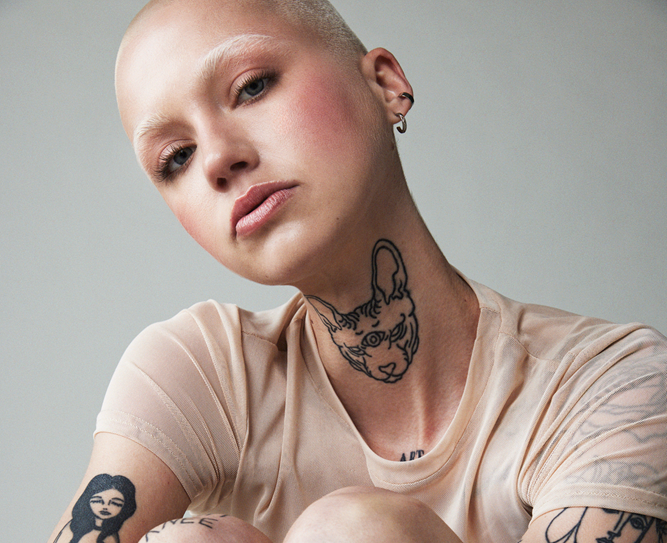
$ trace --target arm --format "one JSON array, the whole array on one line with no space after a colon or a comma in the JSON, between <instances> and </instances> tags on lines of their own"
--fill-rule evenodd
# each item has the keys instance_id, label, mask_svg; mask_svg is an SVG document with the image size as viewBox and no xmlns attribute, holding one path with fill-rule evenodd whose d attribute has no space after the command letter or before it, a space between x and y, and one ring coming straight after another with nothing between
<instances>
[{"instance_id":1,"label":"arm","mask_svg":"<svg viewBox=\"0 0 667 543\"><path fill-rule=\"evenodd\" d=\"M648 516L609 509L582 507L572 507L549 512L533 519L526 533L522 539L522 543L663 543L667 538L667 522Z\"/></svg>"},{"instance_id":2,"label":"arm","mask_svg":"<svg viewBox=\"0 0 667 543\"><path fill-rule=\"evenodd\" d=\"M89 502L93 498L93 507L106 508L107 512L100 513L100 517L108 517L122 510L126 500L122 485L120 491L113 489L105 494L101 487L89 489L91 480L98 475L122 476L130 482L134 489L135 510L125 509L124 514L130 513L119 528L115 540L121 543L135 543L151 528L170 519L182 516L190 502L189 498L177 478L163 462L145 448L126 438L107 433L101 433L96 436L90 463L76 495L51 536L48 543L69 543L72 536L70 525L75 516L91 525L96 521L100 524L99 517L90 514ZM75 508L76 501L85 494L81 504L87 506L82 509Z\"/></svg>"}]
</instances>

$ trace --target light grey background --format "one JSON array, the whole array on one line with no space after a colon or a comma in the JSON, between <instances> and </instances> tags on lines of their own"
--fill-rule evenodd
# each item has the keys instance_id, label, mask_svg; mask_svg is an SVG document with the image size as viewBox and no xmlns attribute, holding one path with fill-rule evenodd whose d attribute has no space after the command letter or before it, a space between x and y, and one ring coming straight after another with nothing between
<instances>
[{"instance_id":1,"label":"light grey background","mask_svg":"<svg viewBox=\"0 0 667 543\"><path fill-rule=\"evenodd\" d=\"M666 333L667 193L667 3L663 0L476 1L470 0L337 0L336 5L369 47L384 46L396 53L415 89L417 103L409 115L409 131L399 139L405 168L419 206L445 254L463 273L513 298L547 304L616 321L642 320ZM144 327L202 299L213 298L258 310L276 305L289 297L290 289L258 287L227 273L187 237L137 166L116 114L113 86L113 58L122 33L143 0L0 0L0 146L2 190L0 197L0 327L2 352L0 466L2 476L0 540L14 543L44 541L75 491L90 453L95 417L112 371L127 344Z\"/></svg>"}]
</instances>

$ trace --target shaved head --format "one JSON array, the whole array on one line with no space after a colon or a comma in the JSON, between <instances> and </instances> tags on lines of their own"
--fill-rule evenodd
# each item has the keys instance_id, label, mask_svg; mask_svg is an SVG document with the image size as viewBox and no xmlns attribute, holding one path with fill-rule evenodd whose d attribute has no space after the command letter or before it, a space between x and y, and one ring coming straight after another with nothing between
<instances>
[{"instance_id":1,"label":"shaved head","mask_svg":"<svg viewBox=\"0 0 667 543\"><path fill-rule=\"evenodd\" d=\"M217 4L221 8L228 6L235 6L250 10L254 9L267 12L277 16L292 26L300 27L318 38L337 56L341 58L358 57L367 53L367 49L328 0L203 0L209 4L213 4L213 10ZM151 0L138 14L131 23L126 33L126 37L134 34L137 27L157 9L170 5L181 3L186 10L190 6L201 3L201 0Z\"/></svg>"}]
</instances>

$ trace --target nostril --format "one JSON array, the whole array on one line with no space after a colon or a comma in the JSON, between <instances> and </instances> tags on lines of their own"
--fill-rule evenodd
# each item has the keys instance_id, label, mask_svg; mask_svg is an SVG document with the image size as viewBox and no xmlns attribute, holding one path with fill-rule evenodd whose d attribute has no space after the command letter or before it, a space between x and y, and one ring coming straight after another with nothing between
<instances>
[{"instance_id":1,"label":"nostril","mask_svg":"<svg viewBox=\"0 0 667 543\"><path fill-rule=\"evenodd\" d=\"M247 167L248 163L245 161L240 161L231 165L230 170L232 171L236 171L241 170Z\"/></svg>"}]
</instances>

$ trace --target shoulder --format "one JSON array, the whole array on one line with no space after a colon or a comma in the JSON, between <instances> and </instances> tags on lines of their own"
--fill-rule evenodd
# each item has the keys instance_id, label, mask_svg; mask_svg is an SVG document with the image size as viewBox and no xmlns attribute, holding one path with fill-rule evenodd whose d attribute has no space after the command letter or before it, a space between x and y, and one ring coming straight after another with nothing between
<instances>
[{"instance_id":1,"label":"shoulder","mask_svg":"<svg viewBox=\"0 0 667 543\"><path fill-rule=\"evenodd\" d=\"M114 373L105 397L103 411L127 411L131 405L135 415L153 422L160 429L166 421L156 422L156 406L167 406L161 411L168 418L173 412L187 411L192 398L197 398L198 410L216 411L221 403L227 407L231 418L240 429L244 426L242 414L246 411L245 392L253 375L261 375L264 369L276 366L272 363L281 357L281 351L286 349L281 340L290 326L299 325L299 309L304 303L296 296L286 304L271 311L252 313L233 306L210 301L198 303L167 320L150 325L137 336L124 353Z\"/></svg>"},{"instance_id":2,"label":"shoulder","mask_svg":"<svg viewBox=\"0 0 667 543\"><path fill-rule=\"evenodd\" d=\"M576 361L577 365L602 355L609 359L618 360L627 356L650 357L667 361L667 339L655 329L640 323L617 324L599 318L583 316L551 307L514 301L482 285L469 281L480 301L481 310L495 315L498 321L497 328L498 336L519 345L525 353L536 359L546 361L572 363Z\"/></svg>"},{"instance_id":3,"label":"shoulder","mask_svg":"<svg viewBox=\"0 0 667 543\"><path fill-rule=\"evenodd\" d=\"M150 325L135 338L122 357L110 382L97 422L96 435L104 432L123 436L142 445L163 461L177 477L190 497L202 503L215 495L215 491L234 479L247 433L249 403L252 392L269 372L279 371L283 346L280 342L291 326L300 326L299 309L304 303L296 296L286 304L271 311L252 313L233 306L210 301L198 303L167 320Z\"/></svg>"},{"instance_id":4,"label":"shoulder","mask_svg":"<svg viewBox=\"0 0 667 543\"><path fill-rule=\"evenodd\" d=\"M141 364L143 368L155 364L163 368L165 361L174 361L180 358L210 361L230 360L243 351L245 342L261 342L280 347L284 341L285 331L299 319L299 315L305 311L303 299L300 295L296 295L282 306L271 310L256 312L247 311L232 304L222 304L212 300L201 302L181 311L170 319L152 324L139 333L129 346L123 356L123 360Z\"/></svg>"}]
</instances>

